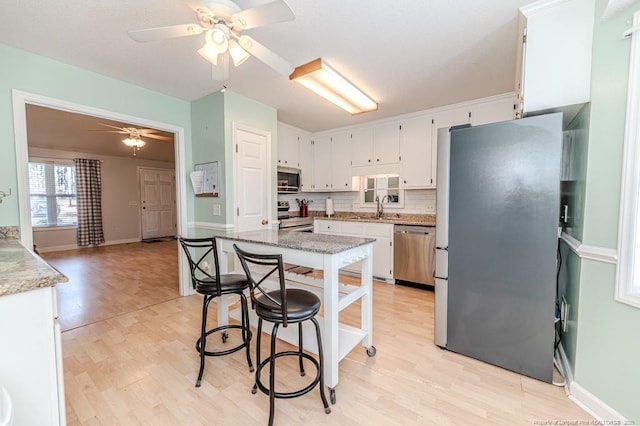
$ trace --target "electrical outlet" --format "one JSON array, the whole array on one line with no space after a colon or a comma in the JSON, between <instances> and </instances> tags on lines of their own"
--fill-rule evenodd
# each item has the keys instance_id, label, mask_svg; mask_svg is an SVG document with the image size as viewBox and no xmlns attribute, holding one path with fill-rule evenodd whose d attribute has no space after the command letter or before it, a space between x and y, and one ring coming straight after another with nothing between
<instances>
[{"instance_id":1,"label":"electrical outlet","mask_svg":"<svg viewBox=\"0 0 640 426\"><path fill-rule=\"evenodd\" d=\"M213 215L216 216L220 216L221 214L221 206L218 204L214 204L213 207Z\"/></svg>"},{"instance_id":2,"label":"electrical outlet","mask_svg":"<svg viewBox=\"0 0 640 426\"><path fill-rule=\"evenodd\" d=\"M567 322L569 310L569 306L564 296L562 296L560 310L560 317L561 325L563 333L567 331Z\"/></svg>"},{"instance_id":3,"label":"electrical outlet","mask_svg":"<svg viewBox=\"0 0 640 426\"><path fill-rule=\"evenodd\" d=\"M430 203L428 204L427 205L427 209L426 207L427 212L434 212L435 214L435 204L431 203Z\"/></svg>"}]
</instances>

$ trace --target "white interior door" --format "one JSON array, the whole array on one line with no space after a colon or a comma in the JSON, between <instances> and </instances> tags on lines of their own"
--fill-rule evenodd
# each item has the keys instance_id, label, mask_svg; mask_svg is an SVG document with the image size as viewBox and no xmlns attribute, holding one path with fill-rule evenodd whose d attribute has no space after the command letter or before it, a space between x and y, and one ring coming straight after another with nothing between
<instances>
[{"instance_id":1,"label":"white interior door","mask_svg":"<svg viewBox=\"0 0 640 426\"><path fill-rule=\"evenodd\" d=\"M238 232L256 230L266 228L269 222L271 197L270 180L269 135L258 131L252 131L236 128L234 132L234 140L236 147L235 178L236 229Z\"/></svg>"},{"instance_id":2,"label":"white interior door","mask_svg":"<svg viewBox=\"0 0 640 426\"><path fill-rule=\"evenodd\" d=\"M176 222L175 217L176 213L175 196L175 174L174 170L159 169L139 168L139 176L141 200L141 209L142 239L149 239L176 235Z\"/></svg>"}]
</instances>

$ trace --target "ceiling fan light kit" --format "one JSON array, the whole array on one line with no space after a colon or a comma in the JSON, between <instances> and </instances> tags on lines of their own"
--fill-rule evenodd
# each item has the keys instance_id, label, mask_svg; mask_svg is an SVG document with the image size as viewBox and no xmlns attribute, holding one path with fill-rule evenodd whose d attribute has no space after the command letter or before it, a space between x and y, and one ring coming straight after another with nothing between
<instances>
[{"instance_id":1,"label":"ceiling fan light kit","mask_svg":"<svg viewBox=\"0 0 640 426\"><path fill-rule=\"evenodd\" d=\"M241 65L252 55L282 75L288 76L294 68L282 58L264 46L247 36L240 34L244 30L292 20L296 17L284 0L274 0L256 7L243 10L231 0L202 0L204 7L195 9L199 24L185 24L140 30L129 31L129 35L134 41L142 42L196 35L205 32L205 45L197 51L202 57L214 65L212 75L214 80L227 80L230 55L235 66Z\"/></svg>"},{"instance_id":2,"label":"ceiling fan light kit","mask_svg":"<svg viewBox=\"0 0 640 426\"><path fill-rule=\"evenodd\" d=\"M297 67L288 78L297 82L304 86L353 115L378 110L378 104L363 92L318 58L315 60Z\"/></svg>"}]
</instances>

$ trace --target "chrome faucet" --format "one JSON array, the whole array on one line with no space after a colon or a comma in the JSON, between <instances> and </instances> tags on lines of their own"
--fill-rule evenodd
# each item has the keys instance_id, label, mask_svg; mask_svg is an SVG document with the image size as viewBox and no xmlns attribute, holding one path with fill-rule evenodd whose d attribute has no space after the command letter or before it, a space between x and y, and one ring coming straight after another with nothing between
<instances>
[{"instance_id":1,"label":"chrome faucet","mask_svg":"<svg viewBox=\"0 0 640 426\"><path fill-rule=\"evenodd\" d=\"M376 200L375 198L376 204L376 218L382 218L384 210L383 208L383 204L387 196L385 196L387 195L383 196L382 200L380 200L379 196L376 196Z\"/></svg>"}]
</instances>

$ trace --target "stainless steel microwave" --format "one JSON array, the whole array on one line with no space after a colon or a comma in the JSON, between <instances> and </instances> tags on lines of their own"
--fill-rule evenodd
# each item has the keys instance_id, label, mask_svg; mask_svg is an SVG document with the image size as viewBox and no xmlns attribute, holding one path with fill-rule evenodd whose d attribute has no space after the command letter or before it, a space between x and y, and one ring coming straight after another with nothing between
<instances>
[{"instance_id":1,"label":"stainless steel microwave","mask_svg":"<svg viewBox=\"0 0 640 426\"><path fill-rule=\"evenodd\" d=\"M277 168L277 192L282 194L291 193L295 193L299 192L301 183L301 170L296 168L279 166Z\"/></svg>"}]
</instances>

